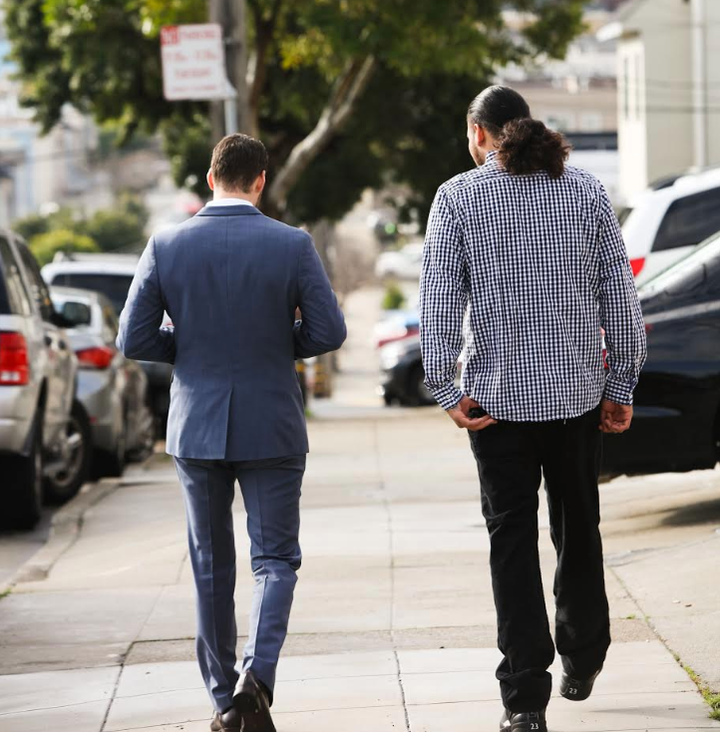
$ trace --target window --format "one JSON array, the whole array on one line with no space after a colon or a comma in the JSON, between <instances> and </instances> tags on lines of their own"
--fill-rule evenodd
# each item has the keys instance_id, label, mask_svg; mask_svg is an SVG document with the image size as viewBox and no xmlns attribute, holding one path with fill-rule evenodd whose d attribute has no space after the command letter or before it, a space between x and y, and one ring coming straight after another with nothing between
<instances>
[{"instance_id":1,"label":"window","mask_svg":"<svg viewBox=\"0 0 720 732\"><path fill-rule=\"evenodd\" d=\"M8 240L0 236L0 313L7 314L14 314L27 316L33 314L29 296L22 279L18 265Z\"/></svg>"},{"instance_id":2,"label":"window","mask_svg":"<svg viewBox=\"0 0 720 732\"><path fill-rule=\"evenodd\" d=\"M43 320L50 321L54 313L54 309L47 286L43 279L37 262L25 244L18 243L18 249L30 283L31 294L37 306Z\"/></svg>"},{"instance_id":3,"label":"window","mask_svg":"<svg viewBox=\"0 0 720 732\"><path fill-rule=\"evenodd\" d=\"M660 227L653 246L653 251L662 251L677 248L696 245L720 230L720 187L677 200L670 206Z\"/></svg>"},{"instance_id":4,"label":"window","mask_svg":"<svg viewBox=\"0 0 720 732\"><path fill-rule=\"evenodd\" d=\"M61 273L54 277L52 284L85 289L101 292L110 300L117 314L122 312L133 277L128 275L110 275L86 273Z\"/></svg>"}]
</instances>

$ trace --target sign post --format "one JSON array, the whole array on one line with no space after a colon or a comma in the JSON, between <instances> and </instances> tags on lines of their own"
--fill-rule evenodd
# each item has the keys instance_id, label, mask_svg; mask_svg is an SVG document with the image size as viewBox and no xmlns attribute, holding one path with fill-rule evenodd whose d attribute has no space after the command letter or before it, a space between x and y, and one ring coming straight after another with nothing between
<instances>
[{"instance_id":1,"label":"sign post","mask_svg":"<svg viewBox=\"0 0 720 732\"><path fill-rule=\"evenodd\" d=\"M210 23L204 24L169 26L163 27L161 31L161 50L164 96L169 101L194 100L223 100L225 111L225 134L231 134L237 131L237 93L227 79L223 31L220 24Z\"/></svg>"}]
</instances>

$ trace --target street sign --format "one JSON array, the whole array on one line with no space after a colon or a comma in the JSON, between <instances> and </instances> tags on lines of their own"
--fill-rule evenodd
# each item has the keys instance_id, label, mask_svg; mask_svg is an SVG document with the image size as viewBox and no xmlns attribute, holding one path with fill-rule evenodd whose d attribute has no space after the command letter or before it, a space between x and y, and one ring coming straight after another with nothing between
<instances>
[{"instance_id":1,"label":"street sign","mask_svg":"<svg viewBox=\"0 0 720 732\"><path fill-rule=\"evenodd\" d=\"M191 25L165 26L161 31L161 51L163 75L164 96L168 101L225 99L228 95L222 27L218 24L193 24Z\"/></svg>"}]
</instances>

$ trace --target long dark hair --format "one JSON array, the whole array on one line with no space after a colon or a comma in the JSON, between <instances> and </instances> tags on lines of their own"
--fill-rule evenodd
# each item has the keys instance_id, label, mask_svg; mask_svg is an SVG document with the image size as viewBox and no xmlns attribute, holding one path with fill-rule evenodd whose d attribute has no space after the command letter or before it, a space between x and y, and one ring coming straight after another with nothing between
<instances>
[{"instance_id":1,"label":"long dark hair","mask_svg":"<svg viewBox=\"0 0 720 732\"><path fill-rule=\"evenodd\" d=\"M505 169L512 174L521 175L540 171L544 171L553 178L559 178L564 172L565 164L571 148L564 136L547 128L543 122L533 119L528 104L520 94L511 88L497 85L487 88L473 100L468 110L468 116L473 123L483 128L498 141L498 159Z\"/></svg>"}]
</instances>

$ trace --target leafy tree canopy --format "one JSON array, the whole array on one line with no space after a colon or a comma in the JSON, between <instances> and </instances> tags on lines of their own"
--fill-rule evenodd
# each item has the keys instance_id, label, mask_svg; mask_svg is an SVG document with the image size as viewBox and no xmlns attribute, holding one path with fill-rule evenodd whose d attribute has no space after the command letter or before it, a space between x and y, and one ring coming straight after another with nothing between
<instances>
[{"instance_id":1,"label":"leafy tree canopy","mask_svg":"<svg viewBox=\"0 0 720 732\"><path fill-rule=\"evenodd\" d=\"M263 137L274 161L266 203L271 212L310 221L323 217L338 218L353 204L363 186L379 185L390 175L411 185L423 207L442 179L468 165L457 160L463 145L463 110L496 68L507 63L562 55L569 41L582 29L582 0L455 0L451 3L420 0L247 0L251 57L249 90L250 131ZM211 145L207 104L190 102L168 103L162 97L159 33L164 24L207 21L205 0L6 0L7 24L24 91L24 103L33 108L46 131L57 123L66 102L94 115L99 122L120 122L125 140L139 129L150 133L161 128L177 179L201 191ZM521 31L511 32L505 25L503 11L509 8L527 14Z\"/></svg>"},{"instance_id":2,"label":"leafy tree canopy","mask_svg":"<svg viewBox=\"0 0 720 732\"><path fill-rule=\"evenodd\" d=\"M91 238L66 229L57 229L34 237L30 244L30 248L41 267L52 261L57 252L74 252L93 253L101 251L97 244Z\"/></svg>"}]
</instances>

